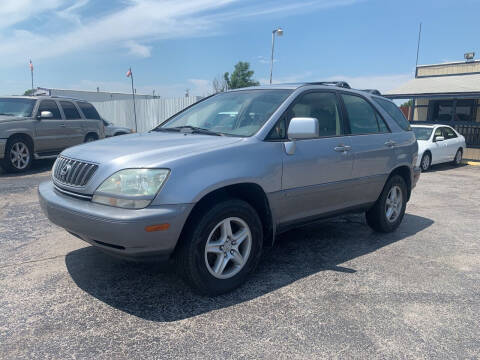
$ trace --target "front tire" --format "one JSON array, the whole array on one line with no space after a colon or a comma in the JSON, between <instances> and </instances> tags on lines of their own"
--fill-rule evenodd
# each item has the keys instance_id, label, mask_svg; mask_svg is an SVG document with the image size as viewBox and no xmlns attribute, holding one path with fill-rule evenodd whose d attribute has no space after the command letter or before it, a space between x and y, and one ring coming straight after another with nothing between
<instances>
[{"instance_id":1,"label":"front tire","mask_svg":"<svg viewBox=\"0 0 480 360\"><path fill-rule=\"evenodd\" d=\"M385 233L391 232L397 229L403 219L406 208L407 194L407 187L404 179L398 175L394 175L388 180L374 206L366 212L366 219L369 226L375 231Z\"/></svg>"},{"instance_id":2,"label":"front tire","mask_svg":"<svg viewBox=\"0 0 480 360\"><path fill-rule=\"evenodd\" d=\"M4 157L2 165L6 172L19 173L27 171L30 167L32 163L33 159L33 152L30 143L21 137L12 137L7 143Z\"/></svg>"},{"instance_id":3,"label":"front tire","mask_svg":"<svg viewBox=\"0 0 480 360\"><path fill-rule=\"evenodd\" d=\"M421 171L424 172L428 171L430 169L432 158L431 159L431 154L428 152L427 152L423 154L420 165Z\"/></svg>"},{"instance_id":4,"label":"front tire","mask_svg":"<svg viewBox=\"0 0 480 360\"><path fill-rule=\"evenodd\" d=\"M98 139L96 135L90 134L88 135L87 135L85 139L85 143L87 143L95 141Z\"/></svg>"},{"instance_id":5,"label":"front tire","mask_svg":"<svg viewBox=\"0 0 480 360\"><path fill-rule=\"evenodd\" d=\"M262 250L263 234L261 221L256 211L247 202L237 199L228 199L205 210L192 219L192 223L188 226L179 246L176 258L177 270L187 283L200 293L210 295L219 295L233 290L241 285L258 264Z\"/></svg>"}]
</instances>

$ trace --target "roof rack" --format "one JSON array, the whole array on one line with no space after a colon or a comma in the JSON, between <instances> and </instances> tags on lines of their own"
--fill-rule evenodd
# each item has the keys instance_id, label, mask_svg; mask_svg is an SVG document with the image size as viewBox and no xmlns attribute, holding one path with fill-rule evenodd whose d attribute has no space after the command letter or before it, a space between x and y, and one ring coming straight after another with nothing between
<instances>
[{"instance_id":1,"label":"roof rack","mask_svg":"<svg viewBox=\"0 0 480 360\"><path fill-rule=\"evenodd\" d=\"M376 89L363 89L365 90L360 90L366 92L367 92L372 94L381 96L382 95L380 91Z\"/></svg>"},{"instance_id":2,"label":"roof rack","mask_svg":"<svg viewBox=\"0 0 480 360\"><path fill-rule=\"evenodd\" d=\"M321 82L310 82L307 84L314 85L322 85L333 86L350 89L351 88L349 84L347 82L343 81L323 81Z\"/></svg>"}]
</instances>

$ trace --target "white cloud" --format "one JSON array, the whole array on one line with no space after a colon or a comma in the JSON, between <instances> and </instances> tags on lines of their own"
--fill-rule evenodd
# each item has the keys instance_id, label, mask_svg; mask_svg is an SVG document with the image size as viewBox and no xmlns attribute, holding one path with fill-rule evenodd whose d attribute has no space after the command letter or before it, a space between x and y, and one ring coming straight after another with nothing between
<instances>
[{"instance_id":1,"label":"white cloud","mask_svg":"<svg viewBox=\"0 0 480 360\"><path fill-rule=\"evenodd\" d=\"M8 27L33 17L46 11L56 9L66 2L66 0L2 0L0 7L0 29Z\"/></svg>"},{"instance_id":2,"label":"white cloud","mask_svg":"<svg viewBox=\"0 0 480 360\"><path fill-rule=\"evenodd\" d=\"M133 41L129 41L125 44L128 49L130 54L136 56L145 58L150 57L151 53L151 47L139 44L138 42Z\"/></svg>"},{"instance_id":3,"label":"white cloud","mask_svg":"<svg viewBox=\"0 0 480 360\"><path fill-rule=\"evenodd\" d=\"M128 0L122 7L99 17L81 18L77 11L89 1L83 0L70 6L72 0L3 0L0 9L0 55L0 65L7 66L25 62L25 49L28 49L30 54L35 54L35 60L52 58L86 49L116 49L124 47L128 41L131 54L144 57L149 56L151 48L140 43L151 43L158 40L183 37L206 36L217 33L222 25L235 18L258 16L274 13L290 13L294 11L309 11L313 8L318 8L348 5L361 0L326 0L290 2L286 0L249 1L231 0L191 0L187 1L169 0ZM56 15L76 25L71 28L58 23L57 29L46 32L28 31L28 27L19 29L11 26L20 22L43 14L50 27L55 27L55 23L51 21L50 10L54 10Z\"/></svg>"}]
</instances>

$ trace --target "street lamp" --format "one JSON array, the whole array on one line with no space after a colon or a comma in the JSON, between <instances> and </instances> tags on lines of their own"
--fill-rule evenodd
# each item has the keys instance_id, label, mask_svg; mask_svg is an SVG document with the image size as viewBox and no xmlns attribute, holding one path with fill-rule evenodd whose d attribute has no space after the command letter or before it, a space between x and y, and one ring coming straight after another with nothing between
<instances>
[{"instance_id":1,"label":"street lamp","mask_svg":"<svg viewBox=\"0 0 480 360\"><path fill-rule=\"evenodd\" d=\"M272 31L272 38L271 57L270 76L270 84L272 84L272 77L273 67L274 55L274 51L275 35L280 36L284 35L283 34L283 29L279 28Z\"/></svg>"}]
</instances>

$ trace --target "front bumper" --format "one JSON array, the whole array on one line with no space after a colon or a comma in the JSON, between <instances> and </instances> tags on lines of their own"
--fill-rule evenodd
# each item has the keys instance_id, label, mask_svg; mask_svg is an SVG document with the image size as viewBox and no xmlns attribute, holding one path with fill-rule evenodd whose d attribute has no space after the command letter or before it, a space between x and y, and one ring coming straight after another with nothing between
<instances>
[{"instance_id":1,"label":"front bumper","mask_svg":"<svg viewBox=\"0 0 480 360\"><path fill-rule=\"evenodd\" d=\"M94 203L62 194L56 191L52 182L48 181L40 184L38 191L40 203L42 209L51 222L65 229L88 243L120 256L137 258L148 257L156 257L160 259L166 259L174 250L184 224L194 204L184 204L166 205L136 210L117 208ZM148 226L166 223L171 224L167 230L151 232L144 230Z\"/></svg>"},{"instance_id":2,"label":"front bumper","mask_svg":"<svg viewBox=\"0 0 480 360\"><path fill-rule=\"evenodd\" d=\"M0 160L4 158L6 145L7 143L7 139L0 139Z\"/></svg>"}]
</instances>

